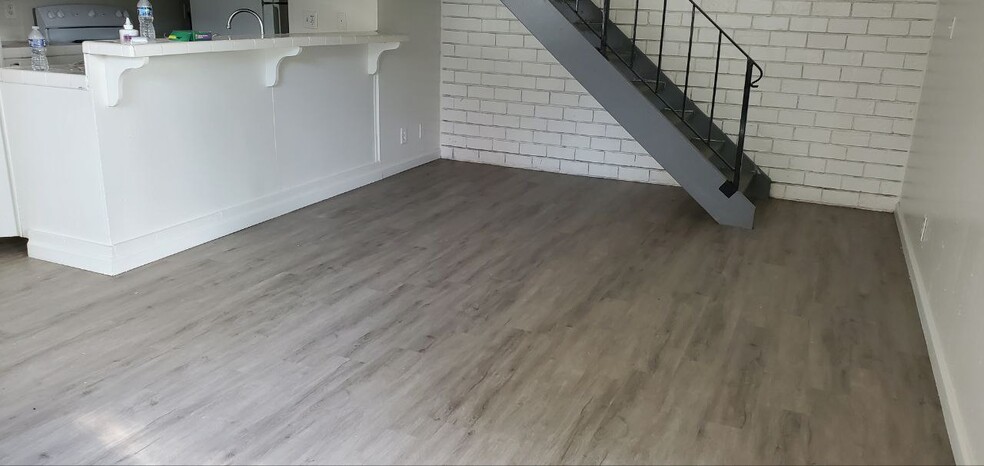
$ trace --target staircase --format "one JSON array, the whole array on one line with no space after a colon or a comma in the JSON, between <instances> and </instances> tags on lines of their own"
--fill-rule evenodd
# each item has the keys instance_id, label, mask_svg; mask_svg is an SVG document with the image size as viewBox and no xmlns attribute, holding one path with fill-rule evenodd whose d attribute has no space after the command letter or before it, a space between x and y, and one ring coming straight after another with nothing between
<instances>
[{"instance_id":1,"label":"staircase","mask_svg":"<svg viewBox=\"0 0 984 466\"><path fill-rule=\"evenodd\" d=\"M687 56L682 86L671 81L664 66L664 48L668 0L664 0L658 52L653 58L639 48L639 0L635 0L635 10L621 10L636 15L629 31L630 37L612 21L611 0L604 0L600 7L589 0L500 0L578 81L669 174L720 224L752 229L755 212L754 200L767 197L771 181L743 152L751 91L763 75L761 67L692 0L682 0L689 11L690 39L686 46ZM724 91L719 92L723 46L734 47L745 64L744 91L737 134L734 138L724 132L714 117ZM699 17L717 30L717 54L710 102L703 102L706 112L690 97L694 91L691 75L695 30L694 22Z\"/></svg>"}]
</instances>

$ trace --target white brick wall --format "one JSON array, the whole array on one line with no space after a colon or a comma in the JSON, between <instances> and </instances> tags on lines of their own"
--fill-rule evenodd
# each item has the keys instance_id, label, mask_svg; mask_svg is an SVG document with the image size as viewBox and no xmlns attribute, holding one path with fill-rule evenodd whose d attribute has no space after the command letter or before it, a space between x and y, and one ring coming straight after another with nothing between
<instances>
[{"instance_id":1,"label":"white brick wall","mask_svg":"<svg viewBox=\"0 0 984 466\"><path fill-rule=\"evenodd\" d=\"M848 2L824 0L702 0L698 1L765 69L766 77L753 93L746 151L774 178L774 197L880 210L894 210L899 195L935 16L936 0L872 0ZM498 0L443 0L442 119L443 154L447 158L583 175L665 184L676 183L553 58ZM682 83L686 60L690 5L686 0L669 0L664 65L678 84ZM698 20L691 70L692 98L705 108L710 101L717 33ZM725 50L716 113L722 128L736 134L744 65L731 50ZM654 57L658 46L662 1L643 0L653 9L642 15L639 36L646 51ZM616 21L629 31L629 7L635 0L613 0Z\"/></svg>"}]
</instances>

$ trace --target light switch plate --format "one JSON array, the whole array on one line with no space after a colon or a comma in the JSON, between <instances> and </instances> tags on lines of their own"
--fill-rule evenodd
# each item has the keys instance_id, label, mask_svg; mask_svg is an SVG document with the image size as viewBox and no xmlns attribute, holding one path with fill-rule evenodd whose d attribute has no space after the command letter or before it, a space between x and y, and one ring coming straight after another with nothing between
<instances>
[{"instance_id":1,"label":"light switch plate","mask_svg":"<svg viewBox=\"0 0 984 466\"><path fill-rule=\"evenodd\" d=\"M348 31L348 20L346 12L338 12L336 18L337 31Z\"/></svg>"},{"instance_id":2,"label":"light switch plate","mask_svg":"<svg viewBox=\"0 0 984 466\"><path fill-rule=\"evenodd\" d=\"M318 29L318 11L314 10L303 10L303 23L305 28L310 29Z\"/></svg>"},{"instance_id":3,"label":"light switch plate","mask_svg":"<svg viewBox=\"0 0 984 466\"><path fill-rule=\"evenodd\" d=\"M16 19L16 8L14 0L7 0L2 3L4 17L7 19Z\"/></svg>"}]
</instances>

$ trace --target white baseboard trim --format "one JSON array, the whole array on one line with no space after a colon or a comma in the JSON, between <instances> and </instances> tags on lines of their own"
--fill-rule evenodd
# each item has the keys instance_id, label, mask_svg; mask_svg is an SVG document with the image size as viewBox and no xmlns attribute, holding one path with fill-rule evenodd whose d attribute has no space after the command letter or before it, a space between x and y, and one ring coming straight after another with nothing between
<instances>
[{"instance_id":1,"label":"white baseboard trim","mask_svg":"<svg viewBox=\"0 0 984 466\"><path fill-rule=\"evenodd\" d=\"M113 245L98 243L38 230L31 230L28 235L29 239L27 246L29 257L107 275L113 275Z\"/></svg>"},{"instance_id":2,"label":"white baseboard trim","mask_svg":"<svg viewBox=\"0 0 984 466\"><path fill-rule=\"evenodd\" d=\"M939 343L940 339L921 271L915 259L915 243L906 230L901 205L895 212L896 223L902 240L903 250L914 292L917 306L925 337L951 446L956 464L971 464L971 456L964 446L968 440L952 383L950 371Z\"/></svg>"},{"instance_id":3,"label":"white baseboard trim","mask_svg":"<svg viewBox=\"0 0 984 466\"><path fill-rule=\"evenodd\" d=\"M232 207L142 236L110 245L94 243L49 232L34 230L29 233L28 252L30 257L106 275L117 275L244 229L264 222L438 159L440 153L434 152L403 161L391 163L376 162L332 176Z\"/></svg>"}]
</instances>

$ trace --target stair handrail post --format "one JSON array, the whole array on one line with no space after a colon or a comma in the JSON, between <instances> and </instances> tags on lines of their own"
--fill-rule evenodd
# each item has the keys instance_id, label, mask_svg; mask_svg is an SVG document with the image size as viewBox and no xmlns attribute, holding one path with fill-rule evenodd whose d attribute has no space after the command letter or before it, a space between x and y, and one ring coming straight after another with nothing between
<instances>
[{"instance_id":1,"label":"stair handrail post","mask_svg":"<svg viewBox=\"0 0 984 466\"><path fill-rule=\"evenodd\" d=\"M744 150L750 100L750 95L753 84L753 71L754 67L752 59L746 60L746 70L743 100L737 146L736 158L734 167L733 182L736 189L740 189L741 172L744 155Z\"/></svg>"},{"instance_id":2,"label":"stair handrail post","mask_svg":"<svg viewBox=\"0 0 984 466\"><path fill-rule=\"evenodd\" d=\"M662 17L660 27L661 27L659 45L657 67L657 80L663 80L661 75L663 70L662 66L665 37L666 18L667 14L668 0L663 0Z\"/></svg>"},{"instance_id":3,"label":"stair handrail post","mask_svg":"<svg viewBox=\"0 0 984 466\"><path fill-rule=\"evenodd\" d=\"M639 20L640 4L640 0L636 0L635 2L634 19L633 26L632 45L630 57L630 66L634 67L635 63L637 46L638 34Z\"/></svg>"},{"instance_id":4,"label":"stair handrail post","mask_svg":"<svg viewBox=\"0 0 984 466\"><path fill-rule=\"evenodd\" d=\"M715 69L713 84L712 98L710 106L708 129L708 135L707 139L708 145L710 145L713 133L715 112L716 108L716 102L718 91L718 87L720 70L723 35L723 31L719 31Z\"/></svg>"},{"instance_id":5,"label":"stair handrail post","mask_svg":"<svg viewBox=\"0 0 984 466\"><path fill-rule=\"evenodd\" d=\"M603 5L603 11L601 41L600 51L607 56L609 28L609 23L611 20L611 0L604 0Z\"/></svg>"},{"instance_id":6,"label":"stair handrail post","mask_svg":"<svg viewBox=\"0 0 984 466\"><path fill-rule=\"evenodd\" d=\"M693 43L695 26L696 10L696 4L693 4L689 35L687 60L686 64L685 79L683 91L684 101L683 99L682 117L686 119L687 102L689 98L688 95L691 63L692 61Z\"/></svg>"}]
</instances>

